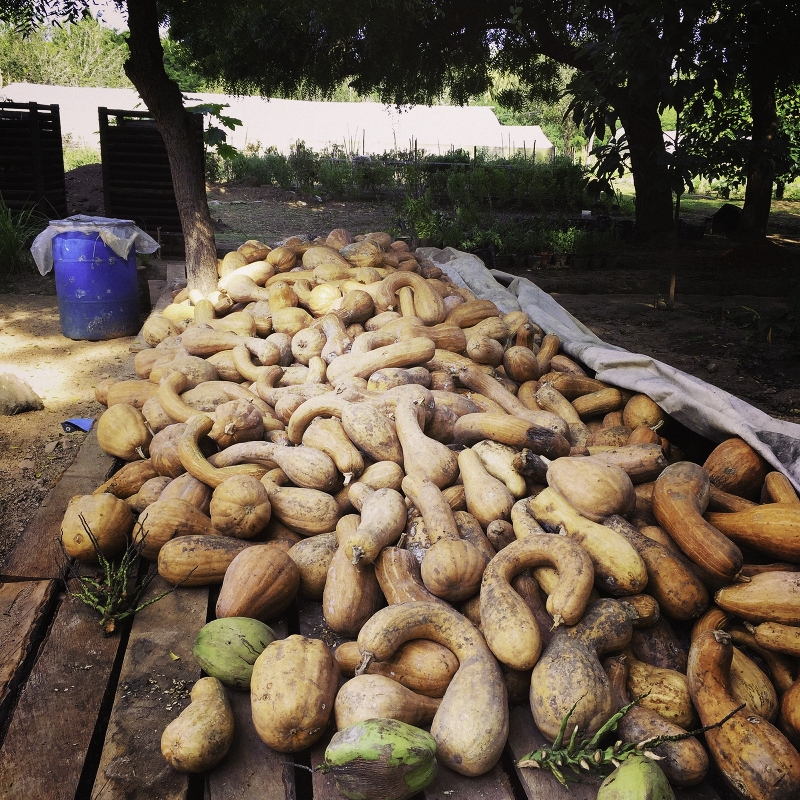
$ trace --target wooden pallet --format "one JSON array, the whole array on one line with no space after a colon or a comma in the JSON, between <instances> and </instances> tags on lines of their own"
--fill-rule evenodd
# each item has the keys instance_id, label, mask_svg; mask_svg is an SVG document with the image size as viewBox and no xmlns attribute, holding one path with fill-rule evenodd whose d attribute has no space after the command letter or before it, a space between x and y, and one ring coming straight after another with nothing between
<instances>
[{"instance_id":1,"label":"wooden pallet","mask_svg":"<svg viewBox=\"0 0 800 800\"><path fill-rule=\"evenodd\" d=\"M47 498L9 558L0 583L0 800L297 800L333 800L339 797L331 777L311 770L320 764L334 727L309 751L285 755L271 750L256 735L250 715L249 694L229 692L236 721L235 742L224 760L207 775L191 776L172 771L159 752L162 729L188 704L188 692L201 673L191 654L198 630L213 616L216 588L181 588L140 612L113 637L103 638L95 614L66 593L58 572L62 557L58 540L61 519L70 496L92 492L111 473L114 461L100 449L94 431L87 436L76 459ZM596 800L596 783L574 784L565 790L550 774L514 767L519 757L544 743L526 706L513 707L508 745L500 763L485 775L470 779L442 767L434 783L414 800ZM299 601L272 625L280 637L295 633L317 637L332 645L342 640L326 627L319 602ZM685 800L712 800L719 797L708 785L678 793ZM149 598L169 587L158 577L147 590Z\"/></svg>"}]
</instances>

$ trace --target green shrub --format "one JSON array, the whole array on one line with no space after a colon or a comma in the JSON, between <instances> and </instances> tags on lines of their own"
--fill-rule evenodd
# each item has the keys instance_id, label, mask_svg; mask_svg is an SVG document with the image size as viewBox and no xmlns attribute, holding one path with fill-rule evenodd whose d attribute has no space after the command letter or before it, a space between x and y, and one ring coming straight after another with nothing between
<instances>
[{"instance_id":1,"label":"green shrub","mask_svg":"<svg viewBox=\"0 0 800 800\"><path fill-rule=\"evenodd\" d=\"M0 278L4 281L13 275L25 271L31 271L34 267L34 262L29 248L34 238L47 226L48 222L40 213L33 209L13 213L0 198Z\"/></svg>"}]
</instances>

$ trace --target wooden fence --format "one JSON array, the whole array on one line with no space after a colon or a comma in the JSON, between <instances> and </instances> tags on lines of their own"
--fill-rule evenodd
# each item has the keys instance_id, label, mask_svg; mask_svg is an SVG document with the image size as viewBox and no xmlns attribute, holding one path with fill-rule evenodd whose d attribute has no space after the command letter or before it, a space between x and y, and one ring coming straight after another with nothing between
<instances>
[{"instance_id":1,"label":"wooden fence","mask_svg":"<svg viewBox=\"0 0 800 800\"><path fill-rule=\"evenodd\" d=\"M183 238L170 167L164 142L150 112L115 110L99 107L99 125L105 210L107 216L134 220L139 227L162 242L162 253L183 256ZM197 146L203 148L202 115L196 115Z\"/></svg>"},{"instance_id":2,"label":"wooden fence","mask_svg":"<svg viewBox=\"0 0 800 800\"><path fill-rule=\"evenodd\" d=\"M59 110L59 105L40 105L36 103L19 103L5 102L0 104L0 196L7 207L17 211L35 206L42 213L51 218L62 218L67 216L66 193Z\"/></svg>"}]
</instances>

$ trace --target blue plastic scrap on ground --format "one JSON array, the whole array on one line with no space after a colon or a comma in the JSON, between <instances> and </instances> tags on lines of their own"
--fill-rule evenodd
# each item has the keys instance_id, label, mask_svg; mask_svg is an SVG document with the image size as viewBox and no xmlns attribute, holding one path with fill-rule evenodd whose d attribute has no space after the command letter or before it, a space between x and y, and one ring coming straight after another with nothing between
<instances>
[{"instance_id":1,"label":"blue plastic scrap on ground","mask_svg":"<svg viewBox=\"0 0 800 800\"><path fill-rule=\"evenodd\" d=\"M73 418L62 422L61 424L64 431L69 433L79 431L87 432L91 430L94 420L93 418Z\"/></svg>"}]
</instances>

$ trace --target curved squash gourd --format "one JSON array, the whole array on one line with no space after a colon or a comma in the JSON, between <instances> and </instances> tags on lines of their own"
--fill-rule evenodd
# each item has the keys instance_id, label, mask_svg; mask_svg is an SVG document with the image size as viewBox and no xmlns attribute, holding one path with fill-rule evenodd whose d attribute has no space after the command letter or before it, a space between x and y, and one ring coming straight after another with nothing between
<instances>
[{"instance_id":1,"label":"curved squash gourd","mask_svg":"<svg viewBox=\"0 0 800 800\"><path fill-rule=\"evenodd\" d=\"M450 769L467 776L477 776L489 771L499 760L508 735L509 717L506 686L499 667L480 634L468 620L453 609L440 604L412 602L387 607L379 611L365 623L358 635L358 645L366 665L372 660L384 661L391 657L401 644L412 639L429 639L450 649L459 660L459 667L448 687L431 725L431 733L437 743L437 758Z\"/></svg>"}]
</instances>

